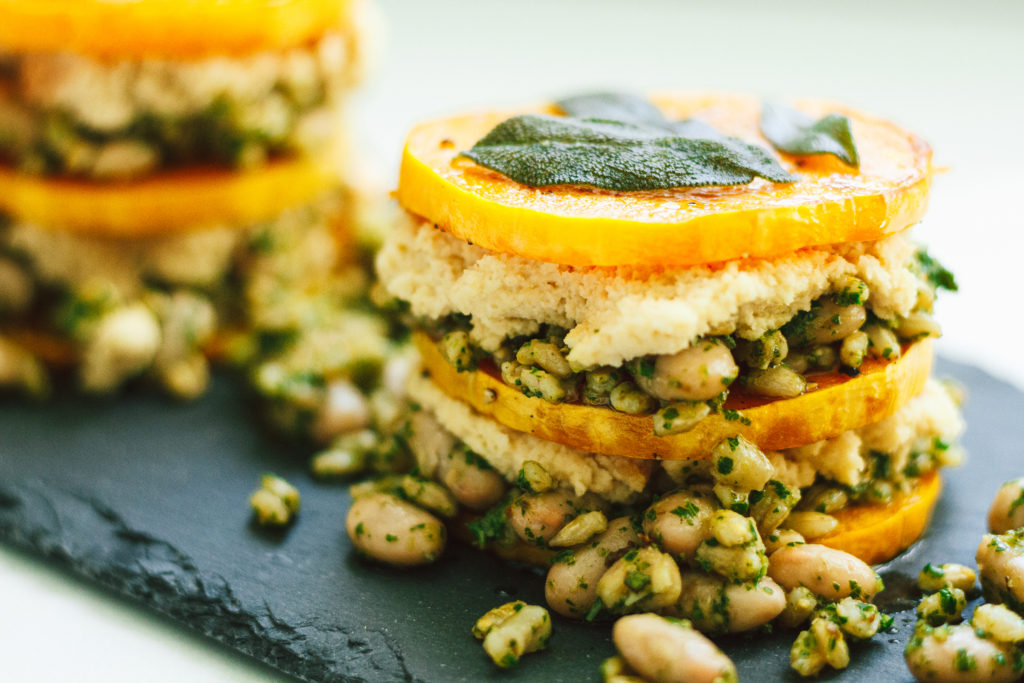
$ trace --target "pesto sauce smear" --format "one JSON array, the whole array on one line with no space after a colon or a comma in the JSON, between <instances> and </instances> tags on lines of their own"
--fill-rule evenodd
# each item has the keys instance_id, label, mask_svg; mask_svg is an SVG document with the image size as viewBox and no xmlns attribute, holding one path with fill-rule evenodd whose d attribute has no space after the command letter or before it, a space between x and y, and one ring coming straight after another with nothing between
<instances>
[{"instance_id":1,"label":"pesto sauce smear","mask_svg":"<svg viewBox=\"0 0 1024 683\"><path fill-rule=\"evenodd\" d=\"M799 177L786 171L768 149L724 134L699 119L670 121L649 101L627 93L594 93L565 98L556 103L566 116L534 114L518 115L501 122L462 155L519 183L533 187L579 185L624 192L690 187L745 185L759 177L777 184L795 183ZM854 166L857 158L847 118L833 113L818 122L809 122L805 114L780 107L764 108L772 134L764 133L780 150L796 154L835 154Z\"/></svg>"}]
</instances>

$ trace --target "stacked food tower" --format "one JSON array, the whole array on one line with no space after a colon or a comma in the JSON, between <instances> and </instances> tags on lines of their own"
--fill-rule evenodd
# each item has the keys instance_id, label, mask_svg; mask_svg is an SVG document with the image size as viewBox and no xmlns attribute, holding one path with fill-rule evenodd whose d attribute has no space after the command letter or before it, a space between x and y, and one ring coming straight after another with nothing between
<instances>
[{"instance_id":1,"label":"stacked food tower","mask_svg":"<svg viewBox=\"0 0 1024 683\"><path fill-rule=\"evenodd\" d=\"M366 40L363 4L357 0L173 1L54 0L40 3L2 0L0 10L0 384L44 393L48 366L68 369L87 393L108 393L141 376L186 399L204 392L211 354L258 361L253 373L258 390L287 404L291 419L324 403L330 376L350 374L345 367L378 354L386 332L379 321L343 312L343 303L361 295L366 276L354 263L351 194L344 185L347 159L344 112L349 92L362 76ZM329 351L342 327L339 316L346 316L360 340ZM282 355L266 368L268 348Z\"/></svg>"},{"instance_id":2,"label":"stacked food tower","mask_svg":"<svg viewBox=\"0 0 1024 683\"><path fill-rule=\"evenodd\" d=\"M573 618L651 610L688 618L708 632L746 630L776 618L799 587L821 600L868 599L880 588L867 566L892 558L922 535L941 486L936 470L959 459L955 441L962 427L954 390L930 378L935 289L956 287L951 277L908 234L924 213L932 171L930 148L897 126L835 103L810 101L775 107L746 96L674 94L645 98L603 93L513 112L479 113L422 124L406 140L397 197L409 218L387 241L376 262L383 287L410 307L423 366L408 388L419 407L407 436L422 476L445 489L461 512L433 505L453 520L451 533L521 560L551 563L546 586L549 607ZM431 510L431 502L405 483L403 498ZM405 552L399 562L430 561L438 544L420 558ZM355 544L374 554L373 540L353 534Z\"/></svg>"}]
</instances>

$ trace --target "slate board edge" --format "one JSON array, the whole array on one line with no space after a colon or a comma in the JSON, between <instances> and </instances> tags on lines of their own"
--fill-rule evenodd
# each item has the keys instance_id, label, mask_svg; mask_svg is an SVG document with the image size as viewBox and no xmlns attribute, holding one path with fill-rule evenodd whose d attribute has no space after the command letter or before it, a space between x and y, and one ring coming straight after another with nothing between
<instances>
[{"instance_id":1,"label":"slate board edge","mask_svg":"<svg viewBox=\"0 0 1024 683\"><path fill-rule=\"evenodd\" d=\"M390 651L387 661L399 665L380 669L375 659L359 658L371 668L370 676L351 676L339 670L344 664L324 651L310 658L303 629L278 620L267 608L259 615L239 604L226 580L213 574L201 575L190 557L163 541L127 526L117 513L91 497L23 481L19 486L0 484L0 540L14 549L39 557L89 585L113 591L114 596L172 619L176 623L290 676L309 681L361 682L371 680L420 681L405 668L401 653L384 634L373 632L350 634L340 629L349 649L341 655ZM76 548L76 538L101 538L105 541L92 545L88 553ZM49 517L52 523L37 523Z\"/></svg>"}]
</instances>

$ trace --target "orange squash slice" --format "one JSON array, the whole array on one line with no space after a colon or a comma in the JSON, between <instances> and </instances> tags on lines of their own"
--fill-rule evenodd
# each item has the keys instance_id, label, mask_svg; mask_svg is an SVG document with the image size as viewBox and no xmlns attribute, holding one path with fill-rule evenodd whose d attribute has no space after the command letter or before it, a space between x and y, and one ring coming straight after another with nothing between
<instances>
[{"instance_id":1,"label":"orange squash slice","mask_svg":"<svg viewBox=\"0 0 1024 683\"><path fill-rule=\"evenodd\" d=\"M938 473L933 472L921 478L917 486L908 493L900 494L888 505L870 505L847 507L833 514L839 521L837 528L827 536L814 540L814 542L847 552L870 564L877 564L888 561L917 541L926 530L942 488L942 483Z\"/></svg>"},{"instance_id":2,"label":"orange squash slice","mask_svg":"<svg viewBox=\"0 0 1024 683\"><path fill-rule=\"evenodd\" d=\"M802 177L797 183L776 185L759 179L748 185L623 193L579 187L531 188L458 156L510 115L534 112L558 113L552 106L463 116L422 124L410 133L403 153L397 197L406 209L462 239L490 250L573 266L655 265L683 266L718 262L743 257L773 257L810 246L872 240L903 230L920 219L925 210L931 175L931 149L920 139L894 125L832 102L802 101L796 107L816 117L836 111L849 117L861 160L859 169L850 168L831 157L782 157L782 165ZM672 119L700 118L726 133L771 148L759 131L760 101L747 96L712 94L657 95L651 99Z\"/></svg>"},{"instance_id":3,"label":"orange squash slice","mask_svg":"<svg viewBox=\"0 0 1024 683\"><path fill-rule=\"evenodd\" d=\"M338 184L338 170L312 160L296 159L275 161L250 171L195 169L167 172L141 180L123 183L104 183L35 176L0 167L0 210L17 220L52 229L108 238L137 238L223 225L245 226L271 219L288 208L308 203Z\"/></svg>"},{"instance_id":4,"label":"orange squash slice","mask_svg":"<svg viewBox=\"0 0 1024 683\"><path fill-rule=\"evenodd\" d=\"M898 361L866 360L858 377L851 378L836 372L808 376L818 388L791 399L767 399L746 394L738 389L731 391L725 407L741 411L742 419L727 420L721 413L711 414L689 432L661 437L654 435L652 417L623 414L608 408L573 404L555 404L522 394L520 390L503 383L494 366L461 373L443 358L434 341L419 331L413 335L424 365L435 384L451 397L469 404L474 410L510 428L591 453L646 459L682 460L707 458L715 445L727 437L742 435L767 452L810 444L885 419L924 389L932 364L932 347L927 339L908 345Z\"/></svg>"},{"instance_id":5,"label":"orange squash slice","mask_svg":"<svg viewBox=\"0 0 1024 683\"><path fill-rule=\"evenodd\" d=\"M149 57L192 58L216 54L231 55L301 46L331 30L345 25L351 0L0 0L0 50L12 52L54 52L67 51L110 59L145 58Z\"/></svg>"}]
</instances>

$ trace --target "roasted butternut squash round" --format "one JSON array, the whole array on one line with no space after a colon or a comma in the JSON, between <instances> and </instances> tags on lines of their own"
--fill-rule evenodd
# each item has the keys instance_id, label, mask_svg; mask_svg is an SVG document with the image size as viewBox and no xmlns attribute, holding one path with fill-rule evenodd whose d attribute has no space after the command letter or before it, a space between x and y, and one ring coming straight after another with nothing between
<instances>
[{"instance_id":1,"label":"roasted butternut squash round","mask_svg":"<svg viewBox=\"0 0 1024 683\"><path fill-rule=\"evenodd\" d=\"M338 170L312 160L299 159L277 161L250 171L195 169L167 172L156 176L125 183L104 183L34 176L0 167L0 209L15 219L46 228L102 237L127 238L153 236L220 225L244 226L273 218L283 210L311 201L338 184Z\"/></svg>"},{"instance_id":2,"label":"roasted butternut squash round","mask_svg":"<svg viewBox=\"0 0 1024 683\"><path fill-rule=\"evenodd\" d=\"M877 564L888 561L917 541L926 529L942 488L941 476L933 472L922 478L914 489L898 496L888 505L868 505L848 507L832 514L839 520L839 525L828 535L813 541L852 554L869 564Z\"/></svg>"},{"instance_id":3,"label":"roasted butternut squash round","mask_svg":"<svg viewBox=\"0 0 1024 683\"><path fill-rule=\"evenodd\" d=\"M518 389L504 384L493 367L462 373L445 360L434 342L422 333L413 333L424 367L438 387L451 397L469 404L474 410L510 428L591 453L646 459L680 460L708 458L713 446L729 436L742 435L763 450L780 450L817 442L886 418L924 389L932 364L932 347L927 339L909 345L897 361L866 360L857 378L834 372L808 376L818 388L791 399L769 399L747 395L738 389L731 391L725 408L741 411L742 419L726 419L720 412L707 417L689 432L660 437L654 435L652 417L623 414L609 408L572 404L557 404L525 395Z\"/></svg>"},{"instance_id":4,"label":"roasted butternut squash round","mask_svg":"<svg viewBox=\"0 0 1024 683\"><path fill-rule=\"evenodd\" d=\"M774 184L758 179L748 185L631 192L618 192L582 187L529 188L460 156L502 120L519 113L558 113L552 106L462 116L421 124L410 133L403 153L397 197L406 209L458 237L490 250L573 266L655 265L683 266L718 262L743 257L773 257L810 246L872 240L903 230L920 219L925 210L931 175L931 149L920 138L890 123L831 102L797 101L796 108L816 117L835 112L849 116L860 159L859 168L848 167L830 156L796 157L780 154L783 167L801 177L794 184ZM651 99L671 119L699 118L725 133L771 148L759 131L760 101L748 96L713 94L664 94Z\"/></svg>"},{"instance_id":5,"label":"roasted butternut squash round","mask_svg":"<svg viewBox=\"0 0 1024 683\"><path fill-rule=\"evenodd\" d=\"M110 0L0 0L0 50L12 52L46 52L69 51L101 58L118 59L155 57L192 58L217 54L230 55L301 46L330 30L345 25L351 0L138 0L114 2Z\"/></svg>"}]
</instances>

